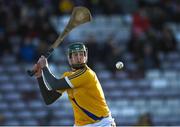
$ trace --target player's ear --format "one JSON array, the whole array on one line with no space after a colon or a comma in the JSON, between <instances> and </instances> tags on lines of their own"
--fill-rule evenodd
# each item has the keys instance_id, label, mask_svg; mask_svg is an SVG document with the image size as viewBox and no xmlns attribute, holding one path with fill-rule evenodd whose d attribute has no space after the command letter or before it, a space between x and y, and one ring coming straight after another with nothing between
<instances>
[{"instance_id":1,"label":"player's ear","mask_svg":"<svg viewBox=\"0 0 180 127\"><path fill-rule=\"evenodd\" d=\"M84 51L85 56L87 57L88 55L88 48L86 46L86 51Z\"/></svg>"},{"instance_id":2,"label":"player's ear","mask_svg":"<svg viewBox=\"0 0 180 127\"><path fill-rule=\"evenodd\" d=\"M86 48L85 56L86 58L86 64L88 60L88 49Z\"/></svg>"},{"instance_id":3,"label":"player's ear","mask_svg":"<svg viewBox=\"0 0 180 127\"><path fill-rule=\"evenodd\" d=\"M70 59L72 58L72 53L70 53L68 54Z\"/></svg>"}]
</instances>

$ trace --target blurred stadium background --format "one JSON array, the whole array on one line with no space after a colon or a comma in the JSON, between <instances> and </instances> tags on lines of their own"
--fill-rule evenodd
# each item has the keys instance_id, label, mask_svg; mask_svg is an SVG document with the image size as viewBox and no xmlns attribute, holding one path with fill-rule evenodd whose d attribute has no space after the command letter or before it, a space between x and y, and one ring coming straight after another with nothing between
<instances>
[{"instance_id":1,"label":"blurred stadium background","mask_svg":"<svg viewBox=\"0 0 180 127\"><path fill-rule=\"evenodd\" d=\"M107 101L117 125L121 126L126 125L180 125L180 44L180 0L0 0L0 125L13 125L17 126L22 125L73 125L73 111L65 93L60 99L50 106L46 106L42 99L36 80L30 77L26 73L26 69L31 68L41 54L57 37L67 23L73 7L79 5L88 7L92 11L93 18L92 22L81 26L72 31L69 35L49 59L52 71L58 75L68 69L66 58L66 49L67 45L75 41L84 41L89 49L89 66L93 68L97 74L102 84ZM115 68L115 63L120 60L124 62L125 66L122 70L118 71Z\"/></svg>"}]
</instances>

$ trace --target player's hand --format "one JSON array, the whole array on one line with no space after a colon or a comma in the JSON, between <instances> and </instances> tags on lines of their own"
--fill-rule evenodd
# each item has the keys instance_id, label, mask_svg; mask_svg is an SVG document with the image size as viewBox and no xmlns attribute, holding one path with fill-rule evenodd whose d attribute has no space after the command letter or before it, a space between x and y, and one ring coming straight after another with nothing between
<instances>
[{"instance_id":1,"label":"player's hand","mask_svg":"<svg viewBox=\"0 0 180 127\"><path fill-rule=\"evenodd\" d=\"M35 72L35 76L36 78L40 78L42 76L41 69L40 65L39 64L35 64L33 67L33 69Z\"/></svg>"},{"instance_id":2,"label":"player's hand","mask_svg":"<svg viewBox=\"0 0 180 127\"><path fill-rule=\"evenodd\" d=\"M38 62L37 62L41 69L45 67L48 67L48 63L46 58L42 55L39 59Z\"/></svg>"}]
</instances>

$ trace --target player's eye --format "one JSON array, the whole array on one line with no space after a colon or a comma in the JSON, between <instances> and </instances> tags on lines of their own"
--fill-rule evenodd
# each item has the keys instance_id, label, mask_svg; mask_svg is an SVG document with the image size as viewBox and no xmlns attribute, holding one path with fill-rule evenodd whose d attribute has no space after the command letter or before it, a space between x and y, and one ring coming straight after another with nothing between
<instances>
[{"instance_id":1,"label":"player's eye","mask_svg":"<svg viewBox=\"0 0 180 127\"><path fill-rule=\"evenodd\" d=\"M78 53L74 53L74 56L78 56Z\"/></svg>"},{"instance_id":2,"label":"player's eye","mask_svg":"<svg viewBox=\"0 0 180 127\"><path fill-rule=\"evenodd\" d=\"M82 52L80 52L80 56L84 56L84 53Z\"/></svg>"}]
</instances>

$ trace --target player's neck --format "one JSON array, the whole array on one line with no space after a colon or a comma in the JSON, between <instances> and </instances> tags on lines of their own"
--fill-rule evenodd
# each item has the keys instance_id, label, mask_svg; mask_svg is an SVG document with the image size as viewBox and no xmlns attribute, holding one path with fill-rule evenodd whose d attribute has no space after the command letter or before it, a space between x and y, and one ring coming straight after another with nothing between
<instances>
[{"instance_id":1,"label":"player's neck","mask_svg":"<svg viewBox=\"0 0 180 127\"><path fill-rule=\"evenodd\" d=\"M86 66L86 64L82 64L79 66L71 66L71 70L74 71L85 68Z\"/></svg>"}]
</instances>

